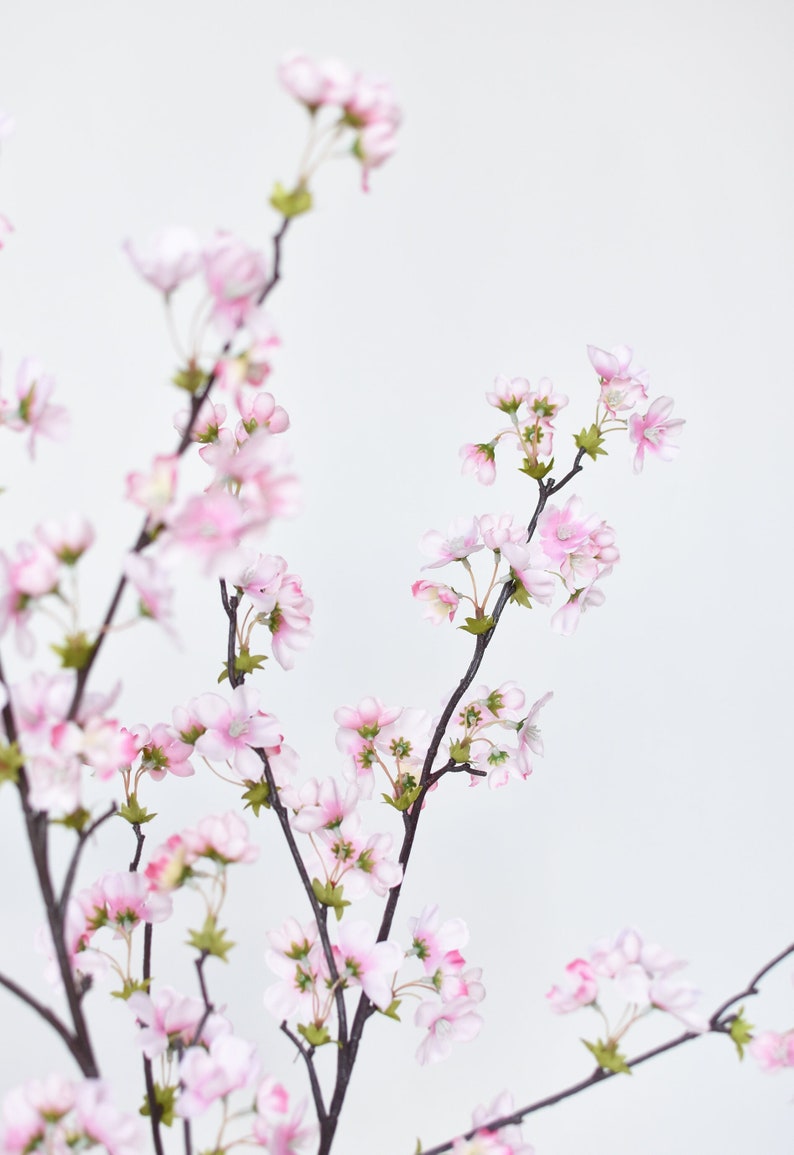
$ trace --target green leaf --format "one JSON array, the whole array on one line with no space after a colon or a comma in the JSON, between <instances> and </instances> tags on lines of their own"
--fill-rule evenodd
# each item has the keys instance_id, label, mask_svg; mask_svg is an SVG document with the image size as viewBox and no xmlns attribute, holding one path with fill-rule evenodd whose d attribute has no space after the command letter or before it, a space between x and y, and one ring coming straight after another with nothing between
<instances>
[{"instance_id":1,"label":"green leaf","mask_svg":"<svg viewBox=\"0 0 794 1155\"><path fill-rule=\"evenodd\" d=\"M335 886L330 883L324 884L315 877L312 881L313 892L318 902L333 909L339 922L342 918L345 907L349 906L350 902L343 899L343 886Z\"/></svg>"},{"instance_id":2,"label":"green leaf","mask_svg":"<svg viewBox=\"0 0 794 1155\"><path fill-rule=\"evenodd\" d=\"M132 825L142 825L150 821L157 816L155 812L150 812L139 804L135 794L131 794L129 798L129 802L121 806L118 812L118 814Z\"/></svg>"},{"instance_id":3,"label":"green leaf","mask_svg":"<svg viewBox=\"0 0 794 1155\"><path fill-rule=\"evenodd\" d=\"M311 192L301 184L291 191L286 190L280 182L276 182L269 202L271 206L288 219L310 211L313 206L313 201Z\"/></svg>"},{"instance_id":4,"label":"green leaf","mask_svg":"<svg viewBox=\"0 0 794 1155\"><path fill-rule=\"evenodd\" d=\"M299 1023L297 1028L300 1035L305 1038L311 1047L317 1048L332 1041L329 1031L325 1026L317 1026L313 1024L305 1025Z\"/></svg>"},{"instance_id":5,"label":"green leaf","mask_svg":"<svg viewBox=\"0 0 794 1155\"><path fill-rule=\"evenodd\" d=\"M235 943L227 939L225 930L217 927L216 921L214 916L208 914L201 931L189 930L190 938L186 944L207 955L217 957L226 963L228 951L234 947Z\"/></svg>"},{"instance_id":6,"label":"green leaf","mask_svg":"<svg viewBox=\"0 0 794 1155\"><path fill-rule=\"evenodd\" d=\"M457 628L473 635L481 635L493 628L494 622L492 617L489 615L484 617L478 618L467 617L464 624Z\"/></svg>"},{"instance_id":7,"label":"green leaf","mask_svg":"<svg viewBox=\"0 0 794 1155\"><path fill-rule=\"evenodd\" d=\"M191 363L185 368L177 371L171 379L173 384L191 394L195 394L205 386L209 378L207 374L196 363Z\"/></svg>"},{"instance_id":8,"label":"green leaf","mask_svg":"<svg viewBox=\"0 0 794 1155\"><path fill-rule=\"evenodd\" d=\"M70 814L58 819L52 819L51 822L81 832L88 823L91 818L91 813L87 810L83 808L78 808Z\"/></svg>"},{"instance_id":9,"label":"green leaf","mask_svg":"<svg viewBox=\"0 0 794 1155\"><path fill-rule=\"evenodd\" d=\"M251 655L247 648L243 647L235 658L235 671L244 675L251 673L256 670L263 668L263 663L268 660L268 655L263 654L255 655ZM220 683L228 677L228 665L225 664L221 673L218 678L218 683Z\"/></svg>"},{"instance_id":10,"label":"green leaf","mask_svg":"<svg viewBox=\"0 0 794 1155\"><path fill-rule=\"evenodd\" d=\"M600 447L604 444L604 438L601 434L597 425L593 424L588 430L583 428L579 434L574 436L574 441L578 448L582 449L595 461L598 455L607 455L606 451Z\"/></svg>"},{"instance_id":11,"label":"green leaf","mask_svg":"<svg viewBox=\"0 0 794 1155\"><path fill-rule=\"evenodd\" d=\"M524 459L519 470L535 480L542 480L551 471L554 465L554 458L552 457L547 464L540 462L531 463L528 459Z\"/></svg>"},{"instance_id":12,"label":"green leaf","mask_svg":"<svg viewBox=\"0 0 794 1155\"><path fill-rule=\"evenodd\" d=\"M401 1020L396 1012L401 1004L401 999L394 999L385 1010L380 1011L381 1014L398 1022L402 1021Z\"/></svg>"},{"instance_id":13,"label":"green leaf","mask_svg":"<svg viewBox=\"0 0 794 1155\"><path fill-rule=\"evenodd\" d=\"M133 993L141 991L148 992L152 979L148 978L149 979L135 980L128 979L124 981L123 989L111 992L112 997L121 999L126 1001Z\"/></svg>"},{"instance_id":14,"label":"green leaf","mask_svg":"<svg viewBox=\"0 0 794 1155\"><path fill-rule=\"evenodd\" d=\"M511 574L515 583L515 589L509 600L514 603L529 609L533 608L528 592L511 569Z\"/></svg>"},{"instance_id":15,"label":"green leaf","mask_svg":"<svg viewBox=\"0 0 794 1155\"><path fill-rule=\"evenodd\" d=\"M24 764L24 758L16 741L9 744L0 744L0 784L7 781L15 783L18 781L18 772Z\"/></svg>"},{"instance_id":16,"label":"green leaf","mask_svg":"<svg viewBox=\"0 0 794 1155\"><path fill-rule=\"evenodd\" d=\"M171 1127L176 1116L174 1111L178 1087L164 1086L155 1083L155 1102L160 1108L160 1121L163 1125ZM142 1116L147 1117L151 1116L151 1107L147 1096L145 1096L144 1103L139 1112Z\"/></svg>"},{"instance_id":17,"label":"green leaf","mask_svg":"<svg viewBox=\"0 0 794 1155\"><path fill-rule=\"evenodd\" d=\"M82 631L74 635L68 636L64 639L63 645L52 644L50 648L61 658L61 668L81 670L86 666L94 650L94 643L89 640L87 634Z\"/></svg>"},{"instance_id":18,"label":"green leaf","mask_svg":"<svg viewBox=\"0 0 794 1155\"><path fill-rule=\"evenodd\" d=\"M245 781L248 788L242 795L242 799L246 802L245 808L251 808L256 818L258 817L261 808L270 809L269 794L270 796L270 788L266 780L262 780L258 782Z\"/></svg>"},{"instance_id":19,"label":"green leaf","mask_svg":"<svg viewBox=\"0 0 794 1155\"><path fill-rule=\"evenodd\" d=\"M733 1019L730 1026L730 1036L736 1047L740 1061L743 1059L744 1052L744 1048L752 1039L752 1032L754 1028L744 1017L744 1008L742 1005Z\"/></svg>"},{"instance_id":20,"label":"green leaf","mask_svg":"<svg viewBox=\"0 0 794 1155\"><path fill-rule=\"evenodd\" d=\"M384 793L381 795L385 801L397 810L402 812L407 810L416 800L421 792L422 788L421 784L406 790L396 798Z\"/></svg>"},{"instance_id":21,"label":"green leaf","mask_svg":"<svg viewBox=\"0 0 794 1155\"><path fill-rule=\"evenodd\" d=\"M588 1050L592 1053L601 1069L619 1073L632 1074L631 1070L626 1061L625 1057L619 1052L617 1042L610 1040L606 1043L599 1040L595 1044L582 1039L582 1041Z\"/></svg>"},{"instance_id":22,"label":"green leaf","mask_svg":"<svg viewBox=\"0 0 794 1155\"><path fill-rule=\"evenodd\" d=\"M471 754L471 741L467 739L460 742L451 743L449 751L450 756L456 764L463 764L468 762Z\"/></svg>"}]
</instances>

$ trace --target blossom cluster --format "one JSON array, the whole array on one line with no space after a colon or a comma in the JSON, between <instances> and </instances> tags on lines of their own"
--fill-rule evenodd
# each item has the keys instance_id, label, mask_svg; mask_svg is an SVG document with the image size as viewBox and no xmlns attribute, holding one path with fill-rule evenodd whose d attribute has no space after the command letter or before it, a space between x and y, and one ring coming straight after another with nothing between
<instances>
[{"instance_id":1,"label":"blossom cluster","mask_svg":"<svg viewBox=\"0 0 794 1155\"><path fill-rule=\"evenodd\" d=\"M3 1100L0 1145L7 1155L24 1155L31 1151L62 1152L100 1147L110 1155L137 1155L141 1147L142 1131L140 1120L119 1111L112 1103L109 1085L99 1079L89 1079L77 1084L56 1074L44 1080L34 1080L9 1092Z\"/></svg>"},{"instance_id":2,"label":"blossom cluster","mask_svg":"<svg viewBox=\"0 0 794 1155\"><path fill-rule=\"evenodd\" d=\"M286 56L279 67L279 77L286 90L304 105L313 117L322 109L330 110L336 117L328 128L328 138L332 142L339 138L345 128L352 130L351 152L362 163L362 183L365 190L369 188L369 173L392 156L396 148L396 132L400 123L400 112L390 83L383 79L354 72L336 58L318 61L298 52ZM309 174L305 172L300 175L305 184Z\"/></svg>"},{"instance_id":3,"label":"blossom cluster","mask_svg":"<svg viewBox=\"0 0 794 1155\"><path fill-rule=\"evenodd\" d=\"M468 929L460 918L441 922L437 906L429 906L408 921L412 945L406 950L396 940L377 941L376 929L363 920L341 922L331 951L337 978L333 977L314 921L302 926L293 918L268 935L271 947L265 960L280 980L265 991L265 1006L279 1020L299 1019L298 1030L314 1047L331 1041L335 1017L336 992L360 988L378 1009L392 1019L399 1019L398 1009L406 997L420 997L413 1023L427 1032L415 1054L421 1064L434 1063L449 1056L454 1042L472 1040L479 1032L483 1020L475 1008L485 995L479 968L469 968L459 949L468 942ZM402 978L399 971L413 957L421 963L422 973L416 978Z\"/></svg>"},{"instance_id":4,"label":"blossom cluster","mask_svg":"<svg viewBox=\"0 0 794 1155\"><path fill-rule=\"evenodd\" d=\"M678 449L675 438L685 421L671 418L673 401L666 397L655 399L644 415L636 413L626 416L639 402L648 399L648 372L632 364L633 352L628 346L618 346L608 352L595 346L587 346L589 359L598 376L599 388L595 423L575 437L576 446L593 457L606 452L602 447L605 434L627 429L634 447L634 470L642 471L646 452L668 461L674 457ZM496 447L501 442L512 442L522 456L521 471L540 481L553 469L554 422L560 410L568 404L568 397L555 391L550 379L542 378L534 390L526 378L498 375L491 390L485 394L488 403L508 417L511 425L501 429L487 442L467 444L460 449L463 473L474 475L481 484L492 485L496 475Z\"/></svg>"},{"instance_id":5,"label":"blossom cluster","mask_svg":"<svg viewBox=\"0 0 794 1155\"><path fill-rule=\"evenodd\" d=\"M606 1041L587 1045L601 1065L616 1070L626 1070L625 1061L618 1051L618 1045L632 1025L655 1009L665 1012L682 1022L689 1031L702 1033L709 1029L709 1023L695 1006L700 993L693 985L679 979L678 973L686 964L660 945L645 942L636 929L626 927L613 938L600 939L591 949L588 958L576 958L565 967L567 980L564 986L554 985L546 995L553 1012L569 1013L588 1006L596 1010L603 1020L607 1031ZM625 1004L618 1024L611 1028L604 1012L602 983L606 979Z\"/></svg>"},{"instance_id":6,"label":"blossom cluster","mask_svg":"<svg viewBox=\"0 0 794 1155\"><path fill-rule=\"evenodd\" d=\"M471 603L474 616L466 619L465 629L476 634L489 628L488 604L506 582L514 582L513 599L530 608L535 603L551 605L559 588L566 598L550 619L553 630L566 636L573 633L584 610L605 601L599 581L608 575L619 557L614 530L595 514L584 514L581 499L572 496L562 508L549 503L537 519L537 532L531 541L527 541L527 528L507 514L454 519L445 535L432 529L421 540L422 551L432 559L422 569L435 569L458 562L467 573L472 593L465 593L445 584L422 580L412 586L413 596L425 605L424 616L436 625L445 619L453 620L462 600ZM493 553L493 562L484 591L479 588L469 557L485 549Z\"/></svg>"}]
</instances>

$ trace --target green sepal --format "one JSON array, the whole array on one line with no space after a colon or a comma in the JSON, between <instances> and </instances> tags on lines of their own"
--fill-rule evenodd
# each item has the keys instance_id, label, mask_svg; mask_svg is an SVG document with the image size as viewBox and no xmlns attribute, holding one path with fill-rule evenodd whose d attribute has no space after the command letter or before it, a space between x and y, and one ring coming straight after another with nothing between
<instances>
[{"instance_id":1,"label":"green sepal","mask_svg":"<svg viewBox=\"0 0 794 1155\"><path fill-rule=\"evenodd\" d=\"M87 634L82 631L64 639L63 645L52 644L50 648L60 657L62 668L81 670L86 666L95 648L95 644L89 640Z\"/></svg>"},{"instance_id":2,"label":"green sepal","mask_svg":"<svg viewBox=\"0 0 794 1155\"><path fill-rule=\"evenodd\" d=\"M267 654L252 655L244 646L235 657L235 671L244 675L249 674L256 670L263 668L263 663L269 659ZM221 673L218 678L218 684L228 678L228 664L225 664Z\"/></svg>"},{"instance_id":3,"label":"green sepal","mask_svg":"<svg viewBox=\"0 0 794 1155\"><path fill-rule=\"evenodd\" d=\"M194 395L205 386L209 378L207 373L194 363L190 363L186 368L177 371L174 375L171 380L173 384L191 394Z\"/></svg>"},{"instance_id":4,"label":"green sepal","mask_svg":"<svg viewBox=\"0 0 794 1155\"><path fill-rule=\"evenodd\" d=\"M134 993L141 991L147 994L151 983L151 978L139 980L124 980L123 989L111 992L112 997L121 999L125 1001Z\"/></svg>"},{"instance_id":5,"label":"green sepal","mask_svg":"<svg viewBox=\"0 0 794 1155\"><path fill-rule=\"evenodd\" d=\"M295 217L311 210L313 206L313 200L311 192L301 184L291 191L287 190L280 182L276 182L269 201L270 205L283 216L288 219Z\"/></svg>"},{"instance_id":6,"label":"green sepal","mask_svg":"<svg viewBox=\"0 0 794 1155\"><path fill-rule=\"evenodd\" d=\"M269 784L264 779L256 783L246 779L247 790L241 795L246 804L244 808L252 808L255 817L259 816L260 809L263 807L270 810L270 800L269 802L270 789Z\"/></svg>"},{"instance_id":7,"label":"green sepal","mask_svg":"<svg viewBox=\"0 0 794 1155\"><path fill-rule=\"evenodd\" d=\"M15 783L18 781L18 772L24 764L24 758L16 741L8 744L0 744L0 784L7 781Z\"/></svg>"},{"instance_id":8,"label":"green sepal","mask_svg":"<svg viewBox=\"0 0 794 1155\"><path fill-rule=\"evenodd\" d=\"M449 751L450 756L456 764L468 763L471 755L471 741L467 739L451 744Z\"/></svg>"},{"instance_id":9,"label":"green sepal","mask_svg":"<svg viewBox=\"0 0 794 1155\"><path fill-rule=\"evenodd\" d=\"M396 1013L401 1003L401 999L394 999L386 1009L380 1011L381 1014L398 1022L401 1021L398 1014Z\"/></svg>"},{"instance_id":10,"label":"green sepal","mask_svg":"<svg viewBox=\"0 0 794 1155\"><path fill-rule=\"evenodd\" d=\"M748 1044L752 1039L752 1032L754 1028L744 1017L744 1007L741 1006L730 1024L730 1036L736 1047L739 1059L742 1060L744 1055L744 1046Z\"/></svg>"},{"instance_id":11,"label":"green sepal","mask_svg":"<svg viewBox=\"0 0 794 1155\"><path fill-rule=\"evenodd\" d=\"M582 1039L585 1046L594 1056L600 1068L615 1073L621 1073L632 1074L631 1069L627 1063L625 1057L619 1052L617 1042L611 1040L605 1043L600 1040L595 1044Z\"/></svg>"},{"instance_id":12,"label":"green sepal","mask_svg":"<svg viewBox=\"0 0 794 1155\"><path fill-rule=\"evenodd\" d=\"M78 833L82 831L91 819L91 812L81 807L62 818L49 820L54 824L58 824L67 828L76 830Z\"/></svg>"},{"instance_id":13,"label":"green sepal","mask_svg":"<svg viewBox=\"0 0 794 1155\"><path fill-rule=\"evenodd\" d=\"M478 618L467 617L464 624L457 628L476 636L486 633L495 625L492 617L489 615L484 617Z\"/></svg>"},{"instance_id":14,"label":"green sepal","mask_svg":"<svg viewBox=\"0 0 794 1155\"><path fill-rule=\"evenodd\" d=\"M178 1087L164 1086L154 1083L155 1103L160 1107L159 1122L170 1128L175 1120L175 1106ZM145 1096L143 1105L140 1109L139 1114L147 1118L152 1114L148 1096Z\"/></svg>"},{"instance_id":15,"label":"green sepal","mask_svg":"<svg viewBox=\"0 0 794 1155\"><path fill-rule=\"evenodd\" d=\"M526 459L522 463L519 467L519 471L523 472L530 477L537 480L542 480L546 475L550 473L554 465L554 458L552 457L548 463L537 462L533 463Z\"/></svg>"},{"instance_id":16,"label":"green sepal","mask_svg":"<svg viewBox=\"0 0 794 1155\"><path fill-rule=\"evenodd\" d=\"M312 881L312 890L318 902L333 909L339 922L343 916L344 908L350 905L349 901L343 899L343 886L334 886L330 883L324 884L315 877Z\"/></svg>"},{"instance_id":17,"label":"green sepal","mask_svg":"<svg viewBox=\"0 0 794 1155\"><path fill-rule=\"evenodd\" d=\"M513 573L513 579L515 583L515 589L509 600L512 602L529 609L533 608L528 592L515 575Z\"/></svg>"},{"instance_id":18,"label":"green sepal","mask_svg":"<svg viewBox=\"0 0 794 1155\"><path fill-rule=\"evenodd\" d=\"M190 930L187 945L191 946L206 955L220 958L224 962L228 961L226 956L235 943L225 938L226 930L217 927L214 915L208 915L200 931Z\"/></svg>"},{"instance_id":19,"label":"green sepal","mask_svg":"<svg viewBox=\"0 0 794 1155\"><path fill-rule=\"evenodd\" d=\"M595 461L598 455L607 455L607 451L601 448L604 442L604 438L601 433L597 425L594 424L588 429L583 428L579 434L574 436L574 440L577 447L583 450Z\"/></svg>"},{"instance_id":20,"label":"green sepal","mask_svg":"<svg viewBox=\"0 0 794 1155\"><path fill-rule=\"evenodd\" d=\"M403 792L399 797L395 798L385 793L382 794L383 800L400 812L405 811L417 800L422 789L421 783L414 787Z\"/></svg>"},{"instance_id":21,"label":"green sepal","mask_svg":"<svg viewBox=\"0 0 794 1155\"><path fill-rule=\"evenodd\" d=\"M130 794L128 803L121 806L118 812L120 816L132 825L142 825L150 821L157 816L155 812L150 812L139 804L135 794Z\"/></svg>"},{"instance_id":22,"label":"green sepal","mask_svg":"<svg viewBox=\"0 0 794 1155\"><path fill-rule=\"evenodd\" d=\"M327 1028L324 1026L319 1027L313 1024L306 1025L298 1024L297 1028L300 1035L308 1042L311 1047L316 1048L328 1043L332 1041L331 1036Z\"/></svg>"}]
</instances>

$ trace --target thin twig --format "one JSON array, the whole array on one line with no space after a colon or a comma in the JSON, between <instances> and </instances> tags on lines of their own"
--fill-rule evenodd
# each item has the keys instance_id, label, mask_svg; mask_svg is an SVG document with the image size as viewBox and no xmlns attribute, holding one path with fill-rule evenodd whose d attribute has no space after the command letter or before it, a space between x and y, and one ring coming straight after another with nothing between
<instances>
[{"instance_id":1,"label":"thin twig","mask_svg":"<svg viewBox=\"0 0 794 1155\"><path fill-rule=\"evenodd\" d=\"M75 1059L79 1062L79 1055L76 1040L66 1025L52 1010L43 1004L13 980L0 973L0 986L4 987L17 997L34 1011L51 1026L62 1039Z\"/></svg>"},{"instance_id":2,"label":"thin twig","mask_svg":"<svg viewBox=\"0 0 794 1155\"><path fill-rule=\"evenodd\" d=\"M113 801L106 812L102 814L84 830L79 832L78 840L72 855L63 884L60 897L58 901L58 910L60 917L64 918L66 909L71 893L82 853L91 835L106 821L116 813L116 805Z\"/></svg>"},{"instance_id":3,"label":"thin twig","mask_svg":"<svg viewBox=\"0 0 794 1155\"><path fill-rule=\"evenodd\" d=\"M305 1047L301 1041L288 1027L286 1021L283 1021L280 1026L281 1031L290 1039L305 1061L318 1121L322 1124L326 1117L326 1111L320 1086L314 1063L314 1047Z\"/></svg>"}]
</instances>

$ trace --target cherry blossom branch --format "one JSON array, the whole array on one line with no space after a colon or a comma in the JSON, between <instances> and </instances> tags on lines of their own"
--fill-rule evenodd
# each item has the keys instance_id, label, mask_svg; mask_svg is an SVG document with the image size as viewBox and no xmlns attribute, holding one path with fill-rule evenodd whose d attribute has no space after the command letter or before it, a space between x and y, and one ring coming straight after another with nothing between
<instances>
[{"instance_id":1,"label":"cherry blossom branch","mask_svg":"<svg viewBox=\"0 0 794 1155\"><path fill-rule=\"evenodd\" d=\"M378 942L385 941L390 934L418 827L424 800L431 785L452 768L448 765L434 772L432 768L440 746L454 712L466 691L476 677L506 605L515 591L515 580L505 582L491 614L493 624L489 630L475 637L474 653L466 670L447 702L431 738L420 776L420 791L409 811L403 812L404 836L398 859L403 871L401 882L389 891L378 933ZM348 1044L340 1047L337 1068L337 1077L327 1119L321 1125L321 1140L317 1155L328 1155L345 1098L365 1026L375 1009L371 1002L363 992L357 1006ZM527 528L527 543L531 540L537 528L538 520L551 496L565 487L581 470L585 450L580 448L568 473L558 482L551 478L538 480L538 498Z\"/></svg>"},{"instance_id":2,"label":"cherry blossom branch","mask_svg":"<svg viewBox=\"0 0 794 1155\"><path fill-rule=\"evenodd\" d=\"M726 1011L739 1001L759 994L758 984L775 966L794 953L794 944L791 944L758 971L742 991L732 996L719 1006L710 1018L707 1031L703 1032L686 1031L669 1041L626 1061L628 1067L632 1069L658 1056L709 1033L728 1034L735 1015L722 1018ZM589 1077L561 1091L534 1102L508 1115L489 1121L486 1129L491 1133L507 1126L518 1125L528 1116L578 1094L587 1089L620 1073L598 1067ZM428 1149L423 1149L423 1155L442 1155L453 1148L455 1138ZM471 1140L485 1128L481 1126L464 1133L462 1139Z\"/></svg>"},{"instance_id":3,"label":"cherry blossom branch","mask_svg":"<svg viewBox=\"0 0 794 1155\"><path fill-rule=\"evenodd\" d=\"M79 709L89 676L114 620L127 582L126 576L121 573L95 642L85 664L77 673L75 688L67 719L73 721ZM217 370L213 368L203 389L191 397L189 418L180 438L176 452L177 458L184 454L191 442L191 433L201 407L209 395L217 378ZM282 244L291 220L286 216L272 238L273 258L273 272L261 291L257 300L257 305L262 305L281 279ZM130 552L134 554L140 553L154 540L145 522ZM232 340L231 336L224 345L215 365L230 351Z\"/></svg>"},{"instance_id":4,"label":"cherry blossom branch","mask_svg":"<svg viewBox=\"0 0 794 1155\"><path fill-rule=\"evenodd\" d=\"M343 993L327 927L327 909L318 901L294 836L287 811L281 800L266 751L262 748L252 748L261 761L269 790L268 800L277 817L304 890L311 905L318 928L318 933L329 970L330 979L335 989L334 997L339 1021L339 1044L347 1043L347 1019ZM227 640L227 675L233 689L245 682L245 674L236 670L236 648L238 600L236 596L229 597L225 582L220 580L221 600L229 622Z\"/></svg>"}]
</instances>

